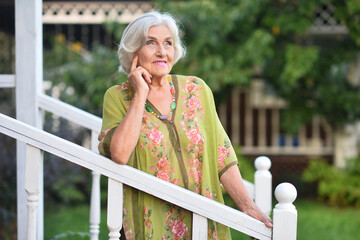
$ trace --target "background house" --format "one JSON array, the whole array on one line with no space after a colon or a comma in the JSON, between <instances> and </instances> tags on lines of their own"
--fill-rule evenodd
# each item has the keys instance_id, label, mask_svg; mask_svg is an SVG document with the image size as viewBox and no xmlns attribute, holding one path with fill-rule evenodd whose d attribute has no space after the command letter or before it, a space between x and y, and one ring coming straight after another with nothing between
<instances>
[{"instance_id":1,"label":"background house","mask_svg":"<svg viewBox=\"0 0 360 240\"><path fill-rule=\"evenodd\" d=\"M320 117L316 117L309 123L301 127L297 135L288 135L281 127L281 113L286 106L286 102L276 97L262 79L255 79L250 87L245 88L236 87L225 101L218 105L219 116L233 143L240 146L242 154L252 159L256 156L265 155L271 157L273 164L272 169L275 179L280 181L284 177L300 174L306 166L309 159L318 158L325 159L339 167L345 167L345 159L358 156L359 125L348 125L343 132L334 132L326 120ZM49 37L61 34L70 42L80 42L83 49L91 49L92 43L97 42L115 50L116 44L113 36L107 32L102 24L105 21L117 21L123 23L127 23L143 12L151 11L153 8L152 1L68 1L45 0L43 4L44 41L46 47L49 42ZM315 42L328 38L348 35L348 29L333 19L334 9L330 4L324 4L319 6L314 14L314 23L308 32L310 39ZM0 29L11 36L14 32L14 0L4 0L1 4L1 18ZM12 63L14 44L9 38L3 42L7 45L0 50L2 55L7 57ZM355 64L350 74L354 75L355 83L359 77L358 65Z\"/></svg>"}]
</instances>

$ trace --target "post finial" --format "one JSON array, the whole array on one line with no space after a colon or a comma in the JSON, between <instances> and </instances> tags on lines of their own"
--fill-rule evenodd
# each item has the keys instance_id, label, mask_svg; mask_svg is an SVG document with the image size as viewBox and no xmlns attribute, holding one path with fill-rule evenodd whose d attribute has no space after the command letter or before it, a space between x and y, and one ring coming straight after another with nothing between
<instances>
[{"instance_id":1,"label":"post finial","mask_svg":"<svg viewBox=\"0 0 360 240\"><path fill-rule=\"evenodd\" d=\"M255 159L255 163L254 164L256 169L261 171L262 170L269 170L271 166L271 162L269 158L265 156L260 156Z\"/></svg>"},{"instance_id":2,"label":"post finial","mask_svg":"<svg viewBox=\"0 0 360 240\"><path fill-rule=\"evenodd\" d=\"M278 202L279 202L275 207L276 209L280 209L289 210L295 209L295 206L292 204L295 200L297 196L297 191L295 187L290 183L282 183L278 185L275 190L275 196Z\"/></svg>"}]
</instances>

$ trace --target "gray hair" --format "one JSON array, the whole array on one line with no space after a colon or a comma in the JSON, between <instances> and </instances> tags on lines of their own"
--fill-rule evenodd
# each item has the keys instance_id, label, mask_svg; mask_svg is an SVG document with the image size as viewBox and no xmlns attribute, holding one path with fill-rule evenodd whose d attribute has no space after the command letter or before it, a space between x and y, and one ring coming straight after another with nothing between
<instances>
[{"instance_id":1,"label":"gray hair","mask_svg":"<svg viewBox=\"0 0 360 240\"><path fill-rule=\"evenodd\" d=\"M118 49L118 56L120 63L120 71L129 74L131 69L131 66L134 55L134 53L142 47L145 43L148 33L148 31L151 27L161 25L166 25L169 29L172 34L173 39L174 43L174 64L180 59L185 56L186 50L180 39L179 26L177 21L174 17L167 13L150 12L142 15L130 23L125 29L122 36Z\"/></svg>"}]
</instances>

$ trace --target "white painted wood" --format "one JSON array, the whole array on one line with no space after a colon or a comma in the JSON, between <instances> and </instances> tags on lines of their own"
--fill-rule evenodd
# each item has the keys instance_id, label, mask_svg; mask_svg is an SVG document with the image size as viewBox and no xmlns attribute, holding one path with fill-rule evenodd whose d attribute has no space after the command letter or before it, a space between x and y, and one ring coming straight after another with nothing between
<instances>
[{"instance_id":1,"label":"white painted wood","mask_svg":"<svg viewBox=\"0 0 360 240\"><path fill-rule=\"evenodd\" d=\"M100 213L101 215L100 206L100 174L97 174L99 173L93 171L92 174L92 187L91 191L90 212L90 234L91 240L97 240L99 239L100 227Z\"/></svg>"},{"instance_id":2,"label":"white painted wood","mask_svg":"<svg viewBox=\"0 0 360 240\"><path fill-rule=\"evenodd\" d=\"M100 1L96 2L92 1L85 2L77 1L59 1L57 2L44 2L43 6L44 10L43 21L44 23L59 24L101 24L106 21L115 21L123 23L128 23L130 22L143 13L153 11L153 7L150 1L127 1L129 2L121 1L107 1L109 2Z\"/></svg>"},{"instance_id":3,"label":"white painted wood","mask_svg":"<svg viewBox=\"0 0 360 240\"><path fill-rule=\"evenodd\" d=\"M18 120L39 128L42 126L41 118L41 114L38 108L36 97L41 91L41 82L43 78L42 43L42 0L15 0L15 33L16 55L16 116ZM26 194L24 190L25 180L25 162L26 148L25 143L17 142L17 232L18 239L26 239ZM39 207L38 232L37 239L43 239L43 221L42 217L43 201L40 196L39 203ZM42 196L42 192L38 195Z\"/></svg>"},{"instance_id":4,"label":"white painted wood","mask_svg":"<svg viewBox=\"0 0 360 240\"><path fill-rule=\"evenodd\" d=\"M208 230L208 222L206 218L199 215L195 213L193 213L192 230L192 239L195 240L207 240Z\"/></svg>"},{"instance_id":5,"label":"white painted wood","mask_svg":"<svg viewBox=\"0 0 360 240\"><path fill-rule=\"evenodd\" d=\"M73 122L91 130L98 131L101 129L101 118L98 117L80 109L51 97L44 94L38 94L39 107L43 109Z\"/></svg>"},{"instance_id":6,"label":"white painted wood","mask_svg":"<svg viewBox=\"0 0 360 240\"><path fill-rule=\"evenodd\" d=\"M272 208L272 176L269 170L271 166L271 162L269 158L265 156L261 156L256 158L255 162L254 162L256 170L255 175L255 202L260 209L266 214L269 216L271 212Z\"/></svg>"},{"instance_id":7,"label":"white painted wood","mask_svg":"<svg viewBox=\"0 0 360 240\"><path fill-rule=\"evenodd\" d=\"M293 148L293 143L292 145L293 141L293 136L289 134L286 134L285 137L285 146L291 148Z\"/></svg>"},{"instance_id":8,"label":"white painted wood","mask_svg":"<svg viewBox=\"0 0 360 240\"><path fill-rule=\"evenodd\" d=\"M312 130L313 134L312 139L312 145L317 147L320 148L322 146L320 136L320 118L317 114L317 116L314 116L312 120Z\"/></svg>"},{"instance_id":9,"label":"white painted wood","mask_svg":"<svg viewBox=\"0 0 360 240\"><path fill-rule=\"evenodd\" d=\"M282 148L272 146L266 147L265 147L261 149L255 146L245 146L241 147L241 153L243 154L256 155L265 155L263 154L270 155L288 155L292 156L303 155L309 156L310 155L324 155L333 154L333 150L334 151L332 147L325 147L319 148L310 146L306 147L307 146L299 147L290 146L280 147Z\"/></svg>"},{"instance_id":10,"label":"white painted wood","mask_svg":"<svg viewBox=\"0 0 360 240\"><path fill-rule=\"evenodd\" d=\"M100 179L101 175L98 173L93 171L92 174L92 187L91 191L90 210L90 236L91 240L98 240L99 238L100 229L101 209L101 198ZM97 138L99 134L98 131L92 131L91 134L91 150L95 152L96 153L98 153L98 149L97 147L98 143L98 139Z\"/></svg>"},{"instance_id":11,"label":"white painted wood","mask_svg":"<svg viewBox=\"0 0 360 240\"><path fill-rule=\"evenodd\" d=\"M297 197L297 193L296 189L292 184L288 183L282 183L277 186L275 190L275 197L279 203L275 206L273 214L273 240L297 240L297 211L293 203Z\"/></svg>"},{"instance_id":12,"label":"white painted wood","mask_svg":"<svg viewBox=\"0 0 360 240\"><path fill-rule=\"evenodd\" d=\"M332 147L333 145L333 132L331 126L323 119L325 118L321 118L321 123L324 128L325 134L326 132L325 146L328 147Z\"/></svg>"},{"instance_id":13,"label":"white painted wood","mask_svg":"<svg viewBox=\"0 0 360 240\"><path fill-rule=\"evenodd\" d=\"M298 136L299 140L299 147L306 147L306 130L304 126L303 126L299 128L299 132Z\"/></svg>"},{"instance_id":14,"label":"white painted wood","mask_svg":"<svg viewBox=\"0 0 360 240\"><path fill-rule=\"evenodd\" d=\"M231 109L231 128L232 130L231 139L234 145L235 144L239 144L240 142L240 97L240 92L239 88L236 88L232 90L231 97L232 102Z\"/></svg>"},{"instance_id":15,"label":"white painted wood","mask_svg":"<svg viewBox=\"0 0 360 240\"><path fill-rule=\"evenodd\" d=\"M15 75L7 74L0 74L0 88L11 88L15 87Z\"/></svg>"},{"instance_id":16,"label":"white painted wood","mask_svg":"<svg viewBox=\"0 0 360 240\"><path fill-rule=\"evenodd\" d=\"M107 218L107 224L109 231L109 240L118 240L120 236L120 231L122 227L123 202L123 184L120 182L116 180L109 178L108 181L108 195Z\"/></svg>"},{"instance_id":17,"label":"white painted wood","mask_svg":"<svg viewBox=\"0 0 360 240\"><path fill-rule=\"evenodd\" d=\"M80 146L35 128L11 118L3 114L0 114L0 132L22 141L26 142L45 151L55 155L103 175L150 194L207 218L228 226L234 229L259 239L271 239L271 229L267 228L263 223L241 212L192 192L176 185L167 182L138 170L125 165L120 165L113 162L108 159Z\"/></svg>"},{"instance_id":18,"label":"white painted wood","mask_svg":"<svg viewBox=\"0 0 360 240\"><path fill-rule=\"evenodd\" d=\"M42 175L42 157L41 150L37 148L30 145L26 145L26 160L25 183L25 190L28 195L27 200L27 228L26 235L28 240L34 240L38 239L37 234L38 227L37 226L38 216L39 198L41 187L40 187Z\"/></svg>"}]
</instances>

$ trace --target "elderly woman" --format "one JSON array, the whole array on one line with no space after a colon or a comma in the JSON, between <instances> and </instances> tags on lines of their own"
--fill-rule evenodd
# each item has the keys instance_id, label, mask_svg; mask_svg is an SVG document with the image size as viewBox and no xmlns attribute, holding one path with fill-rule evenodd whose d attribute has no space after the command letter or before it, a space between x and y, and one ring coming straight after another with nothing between
<instances>
[{"instance_id":1,"label":"elderly woman","mask_svg":"<svg viewBox=\"0 0 360 240\"><path fill-rule=\"evenodd\" d=\"M224 204L220 183L224 186L241 211L264 222L269 227L273 226L271 222L259 209L250 198L245 188L238 168L236 155L216 113L212 92L202 79L195 77L170 74L173 65L186 54L181 42L177 23L171 15L165 13L153 12L142 15L127 26L120 43L118 53L122 71L128 74L128 81L108 89L104 96L103 121L99 147L100 153L120 164L126 164L164 180ZM188 211L127 186L124 193L123 228L127 239L191 239L192 214ZM208 229L208 239L231 239L228 227L209 220Z\"/></svg>"}]
</instances>

